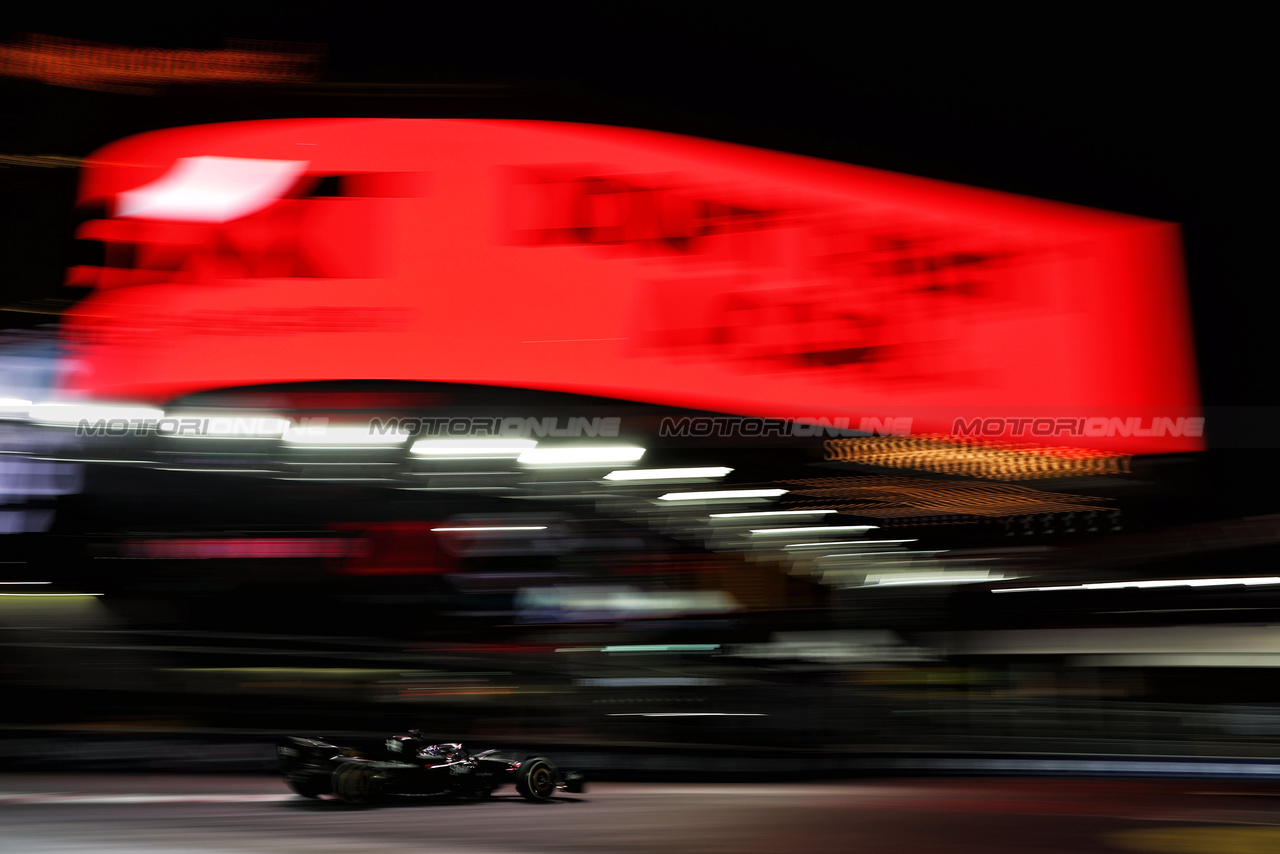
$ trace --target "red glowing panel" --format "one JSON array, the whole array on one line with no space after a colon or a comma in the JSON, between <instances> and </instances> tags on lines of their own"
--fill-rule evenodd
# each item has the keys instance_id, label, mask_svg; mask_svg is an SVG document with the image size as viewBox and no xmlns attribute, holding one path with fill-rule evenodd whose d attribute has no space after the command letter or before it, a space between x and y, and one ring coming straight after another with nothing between
<instances>
[{"instance_id":1,"label":"red glowing panel","mask_svg":"<svg viewBox=\"0 0 1280 854\"><path fill-rule=\"evenodd\" d=\"M160 539L127 541L124 547L125 556L135 558L165 559L287 558L340 557L358 553L361 545L351 541L333 538L185 538L181 539Z\"/></svg>"},{"instance_id":2,"label":"red glowing panel","mask_svg":"<svg viewBox=\"0 0 1280 854\"><path fill-rule=\"evenodd\" d=\"M537 388L769 418L910 418L913 432L950 432L957 418L1053 415L1078 419L1185 418L1199 415L1176 225L711 141L613 127L516 121L346 119L269 121L174 129L126 139L95 154L85 170L80 201L106 210L78 235L103 244L103 265L74 268L69 281L99 289L67 317L73 362L63 390L71 396L156 402L221 387L316 380L422 380ZM1139 453L1199 449L1196 431L1156 437L1141 429L1035 440Z\"/></svg>"},{"instance_id":3,"label":"red glowing panel","mask_svg":"<svg viewBox=\"0 0 1280 854\"><path fill-rule=\"evenodd\" d=\"M439 536L431 532L431 523L415 522L389 522L385 523L339 523L331 526L335 531L358 532L361 537L359 548L347 550L349 557L338 570L341 574L358 575L419 575L449 572L455 568L456 561L442 548Z\"/></svg>"}]
</instances>

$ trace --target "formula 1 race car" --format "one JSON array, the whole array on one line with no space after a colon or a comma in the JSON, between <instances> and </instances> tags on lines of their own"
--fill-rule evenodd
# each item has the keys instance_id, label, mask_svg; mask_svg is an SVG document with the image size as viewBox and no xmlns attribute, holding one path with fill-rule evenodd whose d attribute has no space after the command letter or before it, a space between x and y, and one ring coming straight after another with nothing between
<instances>
[{"instance_id":1,"label":"formula 1 race car","mask_svg":"<svg viewBox=\"0 0 1280 854\"><path fill-rule=\"evenodd\" d=\"M358 747L342 747L321 739L298 737L282 738L277 745L277 758L286 783L295 793L312 799L329 794L351 804L368 804L408 798L447 797L486 798L503 785L513 784L518 793L532 802L551 799L559 789L571 793L585 792L585 779L580 772L561 772L550 760L539 756L518 756L493 750L471 753L458 743L432 743L417 730L408 734L392 736L381 742Z\"/></svg>"}]
</instances>

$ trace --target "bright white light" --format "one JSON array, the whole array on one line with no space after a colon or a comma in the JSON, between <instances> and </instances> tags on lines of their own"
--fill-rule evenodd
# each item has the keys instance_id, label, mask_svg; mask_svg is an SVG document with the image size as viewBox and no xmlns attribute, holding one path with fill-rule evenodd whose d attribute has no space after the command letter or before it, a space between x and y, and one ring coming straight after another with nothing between
<instances>
[{"instance_id":1,"label":"bright white light","mask_svg":"<svg viewBox=\"0 0 1280 854\"><path fill-rule=\"evenodd\" d=\"M770 535L799 533L816 534L830 533L835 534L862 533L875 529L874 526L820 526L812 527L773 528L767 529L752 529L751 533L757 535ZM893 541L880 541L884 542L895 542Z\"/></svg>"},{"instance_id":2,"label":"bright white light","mask_svg":"<svg viewBox=\"0 0 1280 854\"><path fill-rule=\"evenodd\" d=\"M493 532L526 531L546 530L547 526L472 526L468 527L443 527L429 529L433 532Z\"/></svg>"},{"instance_id":3,"label":"bright white light","mask_svg":"<svg viewBox=\"0 0 1280 854\"><path fill-rule=\"evenodd\" d=\"M411 449L412 454L442 458L494 458L517 457L536 447L537 441L524 439L425 439L415 442Z\"/></svg>"},{"instance_id":4,"label":"bright white light","mask_svg":"<svg viewBox=\"0 0 1280 854\"><path fill-rule=\"evenodd\" d=\"M399 463L391 462L366 460L358 462L339 462L304 460L292 461L288 464L292 466L305 467L312 471L318 468L329 469L344 468L372 469L377 467L395 466Z\"/></svg>"},{"instance_id":5,"label":"bright white light","mask_svg":"<svg viewBox=\"0 0 1280 854\"><path fill-rule=\"evenodd\" d=\"M13 398L0 398L0 416L26 416L32 404L32 401Z\"/></svg>"},{"instance_id":6,"label":"bright white light","mask_svg":"<svg viewBox=\"0 0 1280 854\"><path fill-rule=\"evenodd\" d=\"M876 552L848 552L844 554L820 554L818 560L823 561L830 557L860 557L864 554L940 554L947 549L937 552L905 552L900 549L880 549ZM916 540L859 540L855 545L870 545L906 543L914 543Z\"/></svg>"},{"instance_id":7,"label":"bright white light","mask_svg":"<svg viewBox=\"0 0 1280 854\"><path fill-rule=\"evenodd\" d=\"M712 652L720 648L720 644L663 644L659 645L622 645L606 646L601 648L601 652L612 653L691 652Z\"/></svg>"},{"instance_id":8,"label":"bright white light","mask_svg":"<svg viewBox=\"0 0 1280 854\"><path fill-rule=\"evenodd\" d=\"M291 429L291 425L288 419L271 416L237 415L191 412L180 412L164 414L165 423L158 428L157 432L166 438L194 439L278 439Z\"/></svg>"},{"instance_id":9,"label":"bright white light","mask_svg":"<svg viewBox=\"0 0 1280 854\"><path fill-rule=\"evenodd\" d=\"M883 549L882 550L872 551L823 555L818 556L818 561L840 558L857 558L866 557L889 558L895 561L907 560L915 557L947 553L948 550L917 550Z\"/></svg>"},{"instance_id":10,"label":"bright white light","mask_svg":"<svg viewBox=\"0 0 1280 854\"><path fill-rule=\"evenodd\" d=\"M47 581L32 581L28 582L8 581L0 581L0 585L41 585L50 584L53 582Z\"/></svg>"},{"instance_id":11,"label":"bright white light","mask_svg":"<svg viewBox=\"0 0 1280 854\"><path fill-rule=\"evenodd\" d=\"M733 468L721 467L704 467L702 468L679 468L635 470L621 470L612 472L604 476L604 480L622 481L703 478L723 477L732 472Z\"/></svg>"},{"instance_id":12,"label":"bright white light","mask_svg":"<svg viewBox=\"0 0 1280 854\"><path fill-rule=\"evenodd\" d=\"M403 444L407 438L406 434L394 433L372 433L368 427L359 426L315 428L291 426L284 434L283 441L288 444L316 447L340 448L380 446L390 446Z\"/></svg>"},{"instance_id":13,"label":"bright white light","mask_svg":"<svg viewBox=\"0 0 1280 854\"><path fill-rule=\"evenodd\" d=\"M273 469L247 469L225 468L212 467L194 468L159 467L153 470L160 471L191 472L208 473L274 473Z\"/></svg>"},{"instance_id":14,"label":"bright white light","mask_svg":"<svg viewBox=\"0 0 1280 854\"><path fill-rule=\"evenodd\" d=\"M298 482L326 483L335 482L391 482L393 478L366 477L320 477L310 476L308 477L276 477L274 480Z\"/></svg>"},{"instance_id":15,"label":"bright white light","mask_svg":"<svg viewBox=\"0 0 1280 854\"><path fill-rule=\"evenodd\" d=\"M161 409L140 405L63 402L47 402L30 406L30 418L40 423L54 425L77 425L84 419L92 424L104 419L107 423L124 421L133 426L133 422L153 423L164 417L164 413Z\"/></svg>"},{"instance_id":16,"label":"bright white light","mask_svg":"<svg viewBox=\"0 0 1280 854\"><path fill-rule=\"evenodd\" d=\"M936 585L948 584L971 583L993 580L988 571L977 571L957 572L915 573L896 575L867 576L866 584L870 586ZM997 574L995 580L1004 577Z\"/></svg>"},{"instance_id":17,"label":"bright white light","mask_svg":"<svg viewBox=\"0 0 1280 854\"><path fill-rule=\"evenodd\" d=\"M1240 585L1249 586L1280 584L1280 577L1271 576L1265 577L1215 578L1154 580L1092 583L1085 584L1043 587L1008 588L994 590L991 592L1037 592L1071 590L1111 590L1131 588L1145 589L1156 588L1226 586Z\"/></svg>"},{"instance_id":18,"label":"bright white light","mask_svg":"<svg viewBox=\"0 0 1280 854\"><path fill-rule=\"evenodd\" d=\"M154 461L144 460L114 459L86 458L54 457L30 457L30 459L45 461L79 463L104 463L123 464L152 465Z\"/></svg>"},{"instance_id":19,"label":"bright white light","mask_svg":"<svg viewBox=\"0 0 1280 854\"><path fill-rule=\"evenodd\" d=\"M514 491L516 487L502 486L449 486L447 487L397 487L398 489L407 491L440 492L479 491Z\"/></svg>"},{"instance_id":20,"label":"bright white light","mask_svg":"<svg viewBox=\"0 0 1280 854\"><path fill-rule=\"evenodd\" d=\"M799 516L832 514L839 511L827 509L817 510L793 510L763 511L720 513L709 514L709 518L737 518L781 516Z\"/></svg>"},{"instance_id":21,"label":"bright white light","mask_svg":"<svg viewBox=\"0 0 1280 854\"><path fill-rule=\"evenodd\" d=\"M607 464L638 461L647 449L633 446L601 446L594 447L539 448L526 451L520 455L517 461L523 464L552 465Z\"/></svg>"},{"instance_id":22,"label":"bright white light","mask_svg":"<svg viewBox=\"0 0 1280 854\"><path fill-rule=\"evenodd\" d=\"M785 549L816 548L829 548L835 546L858 545L867 545L877 542L893 542L891 541L873 541L865 540L847 541L838 541L816 542L788 544L782 546Z\"/></svg>"},{"instance_id":23,"label":"bright white light","mask_svg":"<svg viewBox=\"0 0 1280 854\"><path fill-rule=\"evenodd\" d=\"M305 171L308 162L264 159L201 156L180 158L165 174L145 185L119 194L114 214L121 217L139 217L189 222L223 223L262 210L282 197Z\"/></svg>"},{"instance_id":24,"label":"bright white light","mask_svg":"<svg viewBox=\"0 0 1280 854\"><path fill-rule=\"evenodd\" d=\"M681 501L728 500L777 497L787 493L786 489L742 489L734 490L676 493L669 493L659 496L658 500L669 501Z\"/></svg>"}]
</instances>

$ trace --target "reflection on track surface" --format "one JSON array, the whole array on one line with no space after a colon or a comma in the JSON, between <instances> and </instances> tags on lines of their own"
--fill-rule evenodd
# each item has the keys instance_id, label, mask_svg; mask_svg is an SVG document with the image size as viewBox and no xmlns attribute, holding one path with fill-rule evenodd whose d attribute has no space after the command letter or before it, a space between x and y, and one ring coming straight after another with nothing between
<instances>
[{"instance_id":1,"label":"reflection on track surface","mask_svg":"<svg viewBox=\"0 0 1280 854\"><path fill-rule=\"evenodd\" d=\"M866 781L805 784L599 784L583 794L538 805L511 794L486 801L429 803L361 809L333 801L313 801L291 795L270 777L147 775L9 775L0 775L0 852L115 854L236 854L290 852L325 854L350 851L515 854L519 852L758 852L982 852L1263 851L1280 851L1280 789L1252 782L1072 780L963 779Z\"/></svg>"}]
</instances>

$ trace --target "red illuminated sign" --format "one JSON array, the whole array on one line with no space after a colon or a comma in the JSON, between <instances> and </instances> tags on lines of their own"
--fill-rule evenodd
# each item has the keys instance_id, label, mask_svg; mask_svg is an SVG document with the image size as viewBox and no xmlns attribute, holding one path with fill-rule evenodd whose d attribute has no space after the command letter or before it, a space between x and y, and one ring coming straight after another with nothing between
<instances>
[{"instance_id":1,"label":"red illuminated sign","mask_svg":"<svg viewBox=\"0 0 1280 854\"><path fill-rule=\"evenodd\" d=\"M358 542L332 538L182 538L128 541L124 546L125 557L156 559L296 558L309 557L339 557L362 554L361 546Z\"/></svg>"},{"instance_id":2,"label":"red illuminated sign","mask_svg":"<svg viewBox=\"0 0 1280 854\"><path fill-rule=\"evenodd\" d=\"M77 237L102 243L104 264L73 269L69 282L98 289L66 318L73 363L63 385L68 396L159 402L215 388L313 380L421 380L546 389L767 418L911 420L913 432L949 432L958 419L994 418L1017 424L1046 412L1087 423L1189 419L1199 415L1176 225L711 141L613 127L517 121L347 119L270 121L182 128L128 138L97 153L86 164L80 201L107 214L84 225ZM1064 443L1135 453L1199 449L1197 430L1092 430L1081 427Z\"/></svg>"}]
</instances>

